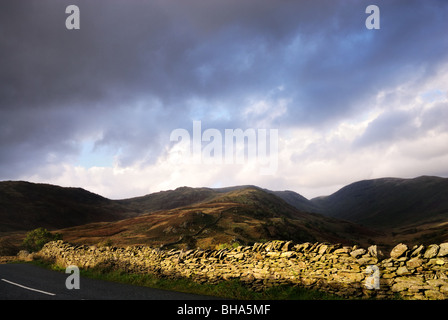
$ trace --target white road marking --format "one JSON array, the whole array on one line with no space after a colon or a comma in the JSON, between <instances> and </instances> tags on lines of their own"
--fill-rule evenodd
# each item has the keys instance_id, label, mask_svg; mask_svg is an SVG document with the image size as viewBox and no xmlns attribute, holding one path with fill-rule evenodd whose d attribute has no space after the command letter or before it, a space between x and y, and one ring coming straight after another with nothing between
<instances>
[{"instance_id":1,"label":"white road marking","mask_svg":"<svg viewBox=\"0 0 448 320\"><path fill-rule=\"evenodd\" d=\"M5 279L0 279L3 281L22 288L33 291L49 295L53 296L56 294L48 292L32 288L21 285Z\"/></svg>"}]
</instances>

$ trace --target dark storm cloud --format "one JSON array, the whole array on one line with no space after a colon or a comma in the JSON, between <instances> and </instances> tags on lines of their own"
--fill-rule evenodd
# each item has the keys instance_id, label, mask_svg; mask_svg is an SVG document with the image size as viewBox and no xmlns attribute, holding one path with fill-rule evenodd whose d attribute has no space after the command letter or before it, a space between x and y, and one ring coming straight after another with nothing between
<instances>
[{"instance_id":1,"label":"dark storm cloud","mask_svg":"<svg viewBox=\"0 0 448 320\"><path fill-rule=\"evenodd\" d=\"M243 117L242 112L249 100L267 99L274 104L283 98L289 101L286 112L275 120L272 126L315 126L342 119L356 112L381 89L398 83L420 66L429 74L445 59L448 48L446 35L448 8L444 1L376 1L381 10L381 30L367 30L364 25L367 1L199 1L136 1L2 1L0 13L0 126L1 138L0 177L8 177L34 170L34 165L75 158L80 151L80 140L96 135L96 146L121 150L119 162L125 166L142 159L146 162L154 161L168 141L169 132L178 127L189 128L195 116L217 128L253 126L252 117ZM79 5L81 15L81 30L65 29L65 7L71 4ZM222 108L227 118L216 118L217 108ZM281 86L285 88L274 95L268 93Z\"/></svg>"},{"instance_id":2,"label":"dark storm cloud","mask_svg":"<svg viewBox=\"0 0 448 320\"><path fill-rule=\"evenodd\" d=\"M447 6L435 1L418 2L378 1L381 12L381 30L372 31L353 26L353 21L360 18L353 10L347 12L346 20L341 17L337 22L342 24L337 27L328 26L328 31L320 42L316 42L317 48L308 64L297 72L301 79L297 84L298 94L295 100L297 107L290 109L295 122L301 119L313 125L326 120L335 121L367 108L369 102L378 92L406 81L418 71L424 69L423 78L432 75L440 64L446 62L448 41L443 31L448 25L443 19L443 12L447 13Z\"/></svg>"}]
</instances>

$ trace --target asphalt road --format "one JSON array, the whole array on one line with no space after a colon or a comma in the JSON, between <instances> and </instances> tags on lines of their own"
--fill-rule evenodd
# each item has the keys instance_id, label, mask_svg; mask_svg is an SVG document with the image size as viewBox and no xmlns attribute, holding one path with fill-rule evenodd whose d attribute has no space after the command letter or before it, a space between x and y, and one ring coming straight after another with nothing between
<instances>
[{"instance_id":1,"label":"asphalt road","mask_svg":"<svg viewBox=\"0 0 448 320\"><path fill-rule=\"evenodd\" d=\"M28 264L0 264L0 300L208 300L217 299L216 297L204 296L151 288L117 283L87 278L80 276L80 289L67 289L66 284L66 279L71 275Z\"/></svg>"},{"instance_id":2,"label":"asphalt road","mask_svg":"<svg viewBox=\"0 0 448 320\"><path fill-rule=\"evenodd\" d=\"M96 313L103 318L107 314L115 317L123 314L128 317L131 312L138 312L138 316L142 315L149 318L186 319L262 319L266 320L288 318L293 315L297 318L309 311L314 313L317 309L321 317L334 317L336 310L353 310L358 307L360 311L385 309L390 313L393 301L383 305L378 301L362 301L356 300L330 301L242 301L222 300L218 298L122 284L83 277L80 278L80 289L67 289L65 283L70 274L50 270L30 264L0 264L0 310L9 310L24 317L31 316L35 317L39 313L64 311L63 316L90 315ZM437 310L434 316L446 309L446 304L440 303L431 306L423 304L421 309L409 304L403 305L404 301L398 307L401 316L405 310L420 311ZM23 300L64 300L68 303L56 309L52 303L43 305L25 304ZM139 300L138 304L126 305L117 300L135 301ZM261 314L249 314L250 310L254 310L255 305L258 310L265 311ZM93 302L80 302L74 304L69 300L88 300ZM108 300L107 304L98 304L98 300ZM360 312L351 312L359 318Z\"/></svg>"}]
</instances>

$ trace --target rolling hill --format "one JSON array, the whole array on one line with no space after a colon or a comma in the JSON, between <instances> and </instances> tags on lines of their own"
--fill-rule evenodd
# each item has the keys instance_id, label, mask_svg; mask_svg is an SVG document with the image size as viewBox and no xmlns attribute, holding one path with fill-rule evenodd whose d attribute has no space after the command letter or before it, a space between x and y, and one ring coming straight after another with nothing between
<instances>
[{"instance_id":1,"label":"rolling hill","mask_svg":"<svg viewBox=\"0 0 448 320\"><path fill-rule=\"evenodd\" d=\"M326 197L311 199L318 212L324 215L353 222L375 230L381 230L385 235L376 240L385 243L394 243L405 242L409 244L424 244L439 243L448 241L448 179L431 176L422 176L413 179L385 178L361 181L353 183Z\"/></svg>"},{"instance_id":2,"label":"rolling hill","mask_svg":"<svg viewBox=\"0 0 448 320\"><path fill-rule=\"evenodd\" d=\"M293 206L300 210L307 212L313 212L317 213L321 211L321 208L315 203L311 201L299 194L293 191L288 190L282 191L275 191L265 190L272 193L281 198L288 203Z\"/></svg>"},{"instance_id":3,"label":"rolling hill","mask_svg":"<svg viewBox=\"0 0 448 320\"><path fill-rule=\"evenodd\" d=\"M426 176L413 179L386 178L361 181L350 184L331 195L309 200L294 191L273 191L249 185L223 188L199 188L181 187L174 190L163 191L129 199L111 200L80 188L66 188L45 184L38 184L20 181L0 181L0 233L23 232L39 227L45 227L62 233L67 241L93 244L104 241L120 244L143 244L210 247L220 243L248 243L275 239L292 240L298 242L311 241L337 242L349 244L389 244L404 242L410 244L443 242L448 240L448 179Z\"/></svg>"},{"instance_id":4,"label":"rolling hill","mask_svg":"<svg viewBox=\"0 0 448 320\"><path fill-rule=\"evenodd\" d=\"M145 213L161 210L166 210L189 205L207 200L215 197L218 192L209 188L200 188L180 187L174 190L170 190L153 193L143 196L116 201L120 204L136 212Z\"/></svg>"},{"instance_id":5,"label":"rolling hill","mask_svg":"<svg viewBox=\"0 0 448 320\"><path fill-rule=\"evenodd\" d=\"M387 178L359 181L346 186L328 197L321 197L310 200L321 214L350 221L377 228L394 228L406 225L418 224L424 221L437 221L448 218L448 179L436 177L423 176L413 179Z\"/></svg>"},{"instance_id":6,"label":"rolling hill","mask_svg":"<svg viewBox=\"0 0 448 320\"><path fill-rule=\"evenodd\" d=\"M221 190L184 188L172 191L178 199L182 198L180 194L190 195L195 194L200 201L191 204L174 208L153 211L131 218L113 222L96 223L60 230L66 240L73 242L97 243L105 239L115 244L128 244L175 245L179 247L195 247L210 248L219 244L236 242L245 244L274 239L291 240L296 242L319 241L366 244L376 233L352 223L311 213L304 212L297 209L273 194L256 187L233 188L229 193ZM139 204L144 203L143 199L139 199ZM203 196L198 196L197 191Z\"/></svg>"},{"instance_id":7,"label":"rolling hill","mask_svg":"<svg viewBox=\"0 0 448 320\"><path fill-rule=\"evenodd\" d=\"M109 221L126 218L137 214L137 213L121 204L80 188L65 188L53 185L45 184L39 184L22 181L2 181L0 184L0 232L27 230L31 230L38 227L44 227L48 229L57 229L71 226L80 225L92 222Z\"/></svg>"}]
</instances>

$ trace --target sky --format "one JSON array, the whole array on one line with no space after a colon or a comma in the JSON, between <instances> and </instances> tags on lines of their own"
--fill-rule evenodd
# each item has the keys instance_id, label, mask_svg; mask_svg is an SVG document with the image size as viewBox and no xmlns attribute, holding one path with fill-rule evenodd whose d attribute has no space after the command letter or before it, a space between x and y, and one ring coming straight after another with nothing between
<instances>
[{"instance_id":1,"label":"sky","mask_svg":"<svg viewBox=\"0 0 448 320\"><path fill-rule=\"evenodd\" d=\"M385 177L412 178L423 175L448 176L448 2L443 0L414 1L374 0L365 1L223 0L48 0L30 1L2 0L0 14L0 180L21 180L83 188L112 199L122 199L180 187L220 187L250 184L273 190L293 190L308 198L330 194L355 181ZM247 152L245 161L223 161L233 142L233 149ZM256 140L226 140L226 131L256 134ZM270 158L261 158L259 151L264 140ZM207 151L212 160L208 162L193 150ZM80 13L65 11L69 5L76 5ZM378 7L377 15L365 9L372 4ZM367 28L366 21L378 23L379 28ZM269 165L272 169L268 174L260 172ZM254 151L257 156L250 158L249 151ZM80 28L71 28L77 20Z\"/></svg>"}]
</instances>

